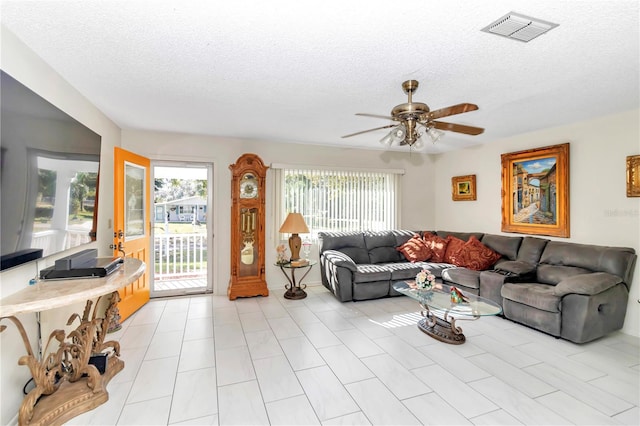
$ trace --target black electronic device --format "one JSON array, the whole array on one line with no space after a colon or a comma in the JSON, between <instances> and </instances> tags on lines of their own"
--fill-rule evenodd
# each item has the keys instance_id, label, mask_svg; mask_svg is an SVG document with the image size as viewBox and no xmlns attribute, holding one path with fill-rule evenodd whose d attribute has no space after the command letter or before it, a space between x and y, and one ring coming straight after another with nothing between
<instances>
[{"instance_id":1,"label":"black electronic device","mask_svg":"<svg viewBox=\"0 0 640 426\"><path fill-rule=\"evenodd\" d=\"M43 257L43 249L35 249L29 248L1 256L0 263L0 270L4 270L33 260L39 259Z\"/></svg>"},{"instance_id":2,"label":"black electronic device","mask_svg":"<svg viewBox=\"0 0 640 426\"><path fill-rule=\"evenodd\" d=\"M121 257L94 257L97 252L95 249L88 249L67 257L57 260L54 266L40 270L40 279L62 279L79 278L104 277L117 270L124 261Z\"/></svg>"}]
</instances>

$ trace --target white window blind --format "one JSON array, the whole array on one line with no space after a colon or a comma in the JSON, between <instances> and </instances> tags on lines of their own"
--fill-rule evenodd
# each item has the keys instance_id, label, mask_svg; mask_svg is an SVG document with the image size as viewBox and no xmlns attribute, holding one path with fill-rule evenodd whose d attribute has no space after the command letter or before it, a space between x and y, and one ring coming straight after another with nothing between
<instances>
[{"instance_id":1,"label":"white window blind","mask_svg":"<svg viewBox=\"0 0 640 426\"><path fill-rule=\"evenodd\" d=\"M348 231L393 229L397 227L398 172L303 169L285 167L275 170L277 184L276 195L280 197L280 210L275 216L279 227L289 212L298 212L302 214L313 238L321 231Z\"/></svg>"}]
</instances>

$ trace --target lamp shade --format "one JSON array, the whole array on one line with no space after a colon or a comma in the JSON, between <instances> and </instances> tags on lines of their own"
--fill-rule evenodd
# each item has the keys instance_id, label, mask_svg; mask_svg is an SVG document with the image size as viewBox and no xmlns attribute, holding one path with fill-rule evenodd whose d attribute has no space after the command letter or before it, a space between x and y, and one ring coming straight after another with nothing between
<instances>
[{"instance_id":1,"label":"lamp shade","mask_svg":"<svg viewBox=\"0 0 640 426\"><path fill-rule=\"evenodd\" d=\"M287 217L282 225L279 230L280 233L288 233L293 234L306 233L310 233L303 217L300 213L289 213Z\"/></svg>"},{"instance_id":2,"label":"lamp shade","mask_svg":"<svg viewBox=\"0 0 640 426\"><path fill-rule=\"evenodd\" d=\"M310 233L303 217L300 213L289 213L285 221L280 228L279 232L284 233L290 233L289 244L291 252L291 261L298 260L300 259L299 255L301 243L301 238L297 235L300 233Z\"/></svg>"}]
</instances>

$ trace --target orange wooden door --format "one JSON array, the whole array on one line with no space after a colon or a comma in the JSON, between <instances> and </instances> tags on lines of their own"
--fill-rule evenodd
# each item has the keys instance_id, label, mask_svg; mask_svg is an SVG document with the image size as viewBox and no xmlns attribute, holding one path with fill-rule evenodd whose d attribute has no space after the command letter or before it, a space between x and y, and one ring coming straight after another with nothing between
<instances>
[{"instance_id":1,"label":"orange wooden door","mask_svg":"<svg viewBox=\"0 0 640 426\"><path fill-rule=\"evenodd\" d=\"M144 274L136 281L119 290L120 300L118 305L121 321L126 319L142 306L149 301L150 295L150 242L150 160L146 158L116 147L114 154L114 237L115 255L123 255L144 261L146 268Z\"/></svg>"}]
</instances>

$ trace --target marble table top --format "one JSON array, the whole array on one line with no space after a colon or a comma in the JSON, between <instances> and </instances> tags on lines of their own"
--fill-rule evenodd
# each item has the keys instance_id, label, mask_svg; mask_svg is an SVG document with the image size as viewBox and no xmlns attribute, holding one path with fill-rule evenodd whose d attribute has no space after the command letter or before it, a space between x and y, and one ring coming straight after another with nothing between
<instances>
[{"instance_id":1,"label":"marble table top","mask_svg":"<svg viewBox=\"0 0 640 426\"><path fill-rule=\"evenodd\" d=\"M103 278L82 278L63 280L42 280L0 300L0 317L4 317L23 313L38 312L65 306L80 302L84 302L115 291L134 281L144 273L145 265L142 261L132 258L126 258L123 264L118 270Z\"/></svg>"}]
</instances>

